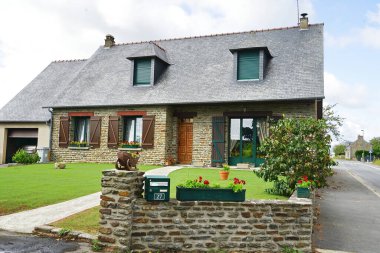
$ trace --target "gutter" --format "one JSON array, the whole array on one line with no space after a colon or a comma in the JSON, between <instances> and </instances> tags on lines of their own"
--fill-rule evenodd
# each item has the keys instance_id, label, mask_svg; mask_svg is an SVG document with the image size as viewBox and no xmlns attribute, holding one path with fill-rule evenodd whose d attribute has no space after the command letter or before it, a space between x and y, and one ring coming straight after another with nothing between
<instances>
[{"instance_id":1,"label":"gutter","mask_svg":"<svg viewBox=\"0 0 380 253\"><path fill-rule=\"evenodd\" d=\"M48 108L48 112L49 111L51 115L50 120L50 132L49 147L49 151L51 151L52 147L52 138L53 130L52 132L53 122L53 110L52 108Z\"/></svg>"}]
</instances>

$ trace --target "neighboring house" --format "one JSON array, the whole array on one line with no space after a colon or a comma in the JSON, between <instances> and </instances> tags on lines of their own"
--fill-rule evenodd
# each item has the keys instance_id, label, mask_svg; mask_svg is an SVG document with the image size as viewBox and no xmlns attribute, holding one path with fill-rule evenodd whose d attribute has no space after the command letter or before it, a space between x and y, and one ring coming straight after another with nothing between
<instances>
[{"instance_id":1,"label":"neighboring house","mask_svg":"<svg viewBox=\"0 0 380 253\"><path fill-rule=\"evenodd\" d=\"M369 151L371 147L371 145L369 142L365 141L363 136L362 135L358 135L358 137L356 141L349 143L346 147L345 154L345 158L348 159L356 159L355 154L356 151L359 150L364 150Z\"/></svg>"},{"instance_id":2,"label":"neighboring house","mask_svg":"<svg viewBox=\"0 0 380 253\"><path fill-rule=\"evenodd\" d=\"M106 36L105 45L100 47L89 59L80 62L67 77L56 73L64 79L58 92L52 92L57 98L43 103L52 110L52 155L54 159L65 161L85 161L108 162L115 161L119 143L128 141L142 144L141 162L147 164L163 164L165 159L172 158L182 164L208 165L226 162L233 164L244 162L258 165L263 161L258 146L268 134L269 120L281 117L322 117L322 101L324 97L323 66L323 24L295 27L173 39L134 43L116 44L111 34ZM72 141L89 144L84 147L69 147ZM55 63L68 65L73 62Z\"/></svg>"}]
</instances>

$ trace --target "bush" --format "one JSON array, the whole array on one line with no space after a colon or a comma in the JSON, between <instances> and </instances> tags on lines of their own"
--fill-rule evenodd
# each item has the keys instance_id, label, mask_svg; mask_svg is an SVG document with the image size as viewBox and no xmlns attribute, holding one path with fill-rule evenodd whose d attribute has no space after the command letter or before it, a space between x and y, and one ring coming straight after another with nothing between
<instances>
[{"instance_id":1,"label":"bush","mask_svg":"<svg viewBox=\"0 0 380 253\"><path fill-rule=\"evenodd\" d=\"M12 156L12 161L17 163L26 164L31 164L36 163L41 160L40 159L39 155L36 153L34 153L30 154L25 151L26 150L20 149Z\"/></svg>"},{"instance_id":2,"label":"bush","mask_svg":"<svg viewBox=\"0 0 380 253\"><path fill-rule=\"evenodd\" d=\"M305 176L314 181L318 188L325 186L327 178L333 174L331 166L336 165L329 153L331 138L328 133L328 126L325 119L318 120L311 118L285 118L270 127L270 136L264 140L260 148L265 154L265 160L260 170L256 171L257 175L267 181L274 181L275 186L274 191L281 191L289 195L289 191L284 187L285 181L291 190L295 190L296 182L301 176Z\"/></svg>"},{"instance_id":3,"label":"bush","mask_svg":"<svg viewBox=\"0 0 380 253\"><path fill-rule=\"evenodd\" d=\"M363 157L363 151L364 153L364 157L366 160L366 157L369 157L369 151L363 150L358 150L355 152L355 156L358 161L361 161L362 155Z\"/></svg>"}]
</instances>

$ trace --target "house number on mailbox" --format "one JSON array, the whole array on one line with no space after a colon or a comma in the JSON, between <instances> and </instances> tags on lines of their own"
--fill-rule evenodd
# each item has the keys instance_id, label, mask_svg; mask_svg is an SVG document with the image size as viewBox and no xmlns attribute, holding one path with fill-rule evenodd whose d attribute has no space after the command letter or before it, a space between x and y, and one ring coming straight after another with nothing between
<instances>
[{"instance_id":1,"label":"house number on mailbox","mask_svg":"<svg viewBox=\"0 0 380 253\"><path fill-rule=\"evenodd\" d=\"M165 200L165 193L154 193L154 200Z\"/></svg>"}]
</instances>

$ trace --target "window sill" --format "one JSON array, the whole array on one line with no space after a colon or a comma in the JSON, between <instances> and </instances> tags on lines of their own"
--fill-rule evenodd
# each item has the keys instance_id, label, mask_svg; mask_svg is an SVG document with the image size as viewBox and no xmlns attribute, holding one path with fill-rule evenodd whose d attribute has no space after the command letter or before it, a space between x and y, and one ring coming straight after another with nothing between
<instances>
[{"instance_id":1,"label":"window sill","mask_svg":"<svg viewBox=\"0 0 380 253\"><path fill-rule=\"evenodd\" d=\"M75 150L88 150L91 148L89 147L68 147L68 149Z\"/></svg>"},{"instance_id":2,"label":"window sill","mask_svg":"<svg viewBox=\"0 0 380 253\"><path fill-rule=\"evenodd\" d=\"M237 82L249 82L256 81L260 81L260 79L243 79L239 80L238 78Z\"/></svg>"},{"instance_id":3,"label":"window sill","mask_svg":"<svg viewBox=\"0 0 380 253\"><path fill-rule=\"evenodd\" d=\"M142 151L142 148L118 148L118 150L123 151Z\"/></svg>"}]
</instances>

